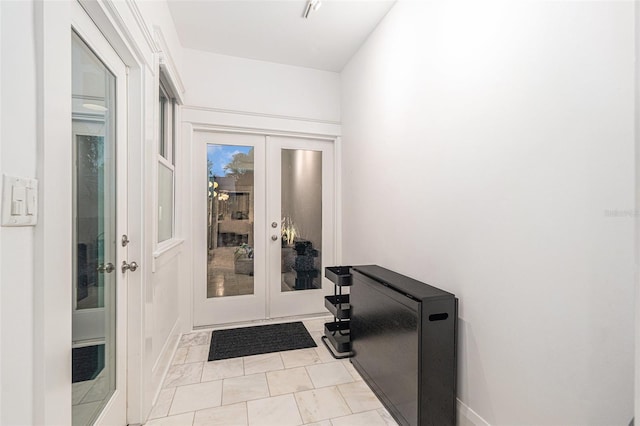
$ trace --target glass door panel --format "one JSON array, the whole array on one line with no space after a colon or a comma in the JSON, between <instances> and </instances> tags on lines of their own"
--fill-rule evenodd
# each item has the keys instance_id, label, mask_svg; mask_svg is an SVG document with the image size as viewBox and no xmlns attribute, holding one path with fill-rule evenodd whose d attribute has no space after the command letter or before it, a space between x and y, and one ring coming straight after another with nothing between
<instances>
[{"instance_id":1,"label":"glass door panel","mask_svg":"<svg viewBox=\"0 0 640 426\"><path fill-rule=\"evenodd\" d=\"M207 144L207 189L207 298L246 295L254 294L254 192L254 148L250 146L242 146Z\"/></svg>"},{"instance_id":2,"label":"glass door panel","mask_svg":"<svg viewBox=\"0 0 640 426\"><path fill-rule=\"evenodd\" d=\"M281 270L281 292L317 289L322 287L322 276L321 272L322 256L322 152L318 151L302 149L281 149L281 239L282 249L280 266Z\"/></svg>"},{"instance_id":3,"label":"glass door panel","mask_svg":"<svg viewBox=\"0 0 640 426\"><path fill-rule=\"evenodd\" d=\"M73 240L74 262L74 296L72 359L72 373L73 425L90 424L94 422L115 390L115 346L116 250L116 181L115 104L116 78L77 34L72 34L73 141L74 163L74 229Z\"/></svg>"}]
</instances>

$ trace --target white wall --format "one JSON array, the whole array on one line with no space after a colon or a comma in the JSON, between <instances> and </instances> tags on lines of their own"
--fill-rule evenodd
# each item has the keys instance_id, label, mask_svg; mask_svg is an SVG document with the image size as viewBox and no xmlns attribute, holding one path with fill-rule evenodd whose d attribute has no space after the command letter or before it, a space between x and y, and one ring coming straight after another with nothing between
<instances>
[{"instance_id":1,"label":"white wall","mask_svg":"<svg viewBox=\"0 0 640 426\"><path fill-rule=\"evenodd\" d=\"M636 56L635 71L635 141L636 150L635 153L636 175L636 216L640 209L640 194L638 194L637 189L640 185L640 168L636 165L640 164L640 65L637 60L640 56L640 9L636 1L635 6L635 52ZM640 418L640 308L640 275L638 271L640 267L640 260L638 257L638 249L640 246L640 228L636 217L636 227L635 231L636 241L635 247L636 247L635 259L636 263L636 284L635 305L636 309L635 316L635 385L634 412L637 418Z\"/></svg>"},{"instance_id":2,"label":"white wall","mask_svg":"<svg viewBox=\"0 0 640 426\"><path fill-rule=\"evenodd\" d=\"M265 115L270 115L333 122L340 122L340 76L336 73L221 55L188 49L183 50L183 72L182 77L186 88L185 97L185 105L192 106Z\"/></svg>"},{"instance_id":3,"label":"white wall","mask_svg":"<svg viewBox=\"0 0 640 426\"><path fill-rule=\"evenodd\" d=\"M0 327L0 383L2 383L3 376L2 359L3 359L2 352L3 343L2 336L2 330ZM2 64L3 62L2 55L0 55L0 99L2 99L3 86L2 81ZM3 269L2 262L2 247L0 243L0 288L2 283L2 273ZM2 134L2 125L3 117L2 113L3 109L0 101L0 137ZM3 408L2 410L3 402L3 398L0 393L0 422L3 417ZM2 318L2 293L0 289L0 318ZM0 143L0 164L2 164L2 146ZM2 7L0 4L0 24L2 21ZM2 45L2 32L0 29L0 48ZM2 239L2 230L0 227L0 242Z\"/></svg>"},{"instance_id":4,"label":"white wall","mask_svg":"<svg viewBox=\"0 0 640 426\"><path fill-rule=\"evenodd\" d=\"M414 2L400 0L342 73L344 264L377 263L455 293L460 299L459 396L472 421L499 425L528 424L628 424L633 415L634 257L634 17L633 2Z\"/></svg>"},{"instance_id":5,"label":"white wall","mask_svg":"<svg viewBox=\"0 0 640 426\"><path fill-rule=\"evenodd\" d=\"M33 339L34 311L33 275L34 243L34 227L21 227L17 228L2 228L0 243L0 314L0 376L3 382L0 388L1 424L33 424L33 373L34 351ZM36 176L36 86L34 16L34 6L29 2L4 2L0 3L0 36L1 68L0 129L1 173L32 178Z\"/></svg>"}]
</instances>

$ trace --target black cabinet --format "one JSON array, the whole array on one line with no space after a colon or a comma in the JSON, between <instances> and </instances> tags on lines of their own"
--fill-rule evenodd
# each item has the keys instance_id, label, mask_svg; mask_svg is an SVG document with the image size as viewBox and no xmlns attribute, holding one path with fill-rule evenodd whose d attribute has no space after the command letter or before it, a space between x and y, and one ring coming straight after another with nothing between
<instances>
[{"instance_id":1,"label":"black cabinet","mask_svg":"<svg viewBox=\"0 0 640 426\"><path fill-rule=\"evenodd\" d=\"M353 355L351 362L400 425L456 425L456 362L457 298L452 294L375 265L351 267L350 310L350 332Z\"/></svg>"}]
</instances>

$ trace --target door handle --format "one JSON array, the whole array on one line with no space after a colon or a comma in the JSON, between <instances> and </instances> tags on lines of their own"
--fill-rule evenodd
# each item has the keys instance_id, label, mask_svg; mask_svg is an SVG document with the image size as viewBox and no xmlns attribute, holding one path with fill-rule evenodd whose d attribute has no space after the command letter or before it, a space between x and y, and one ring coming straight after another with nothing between
<instances>
[{"instance_id":1,"label":"door handle","mask_svg":"<svg viewBox=\"0 0 640 426\"><path fill-rule=\"evenodd\" d=\"M123 261L121 267L122 273L124 273L128 270L131 270L129 271L133 272L137 269L139 265L134 261L130 263L128 263L125 261Z\"/></svg>"},{"instance_id":2,"label":"door handle","mask_svg":"<svg viewBox=\"0 0 640 426\"><path fill-rule=\"evenodd\" d=\"M111 263L110 262L105 265L106 264L99 264L97 268L96 269L98 273L110 273L114 271L115 270L115 266Z\"/></svg>"}]
</instances>

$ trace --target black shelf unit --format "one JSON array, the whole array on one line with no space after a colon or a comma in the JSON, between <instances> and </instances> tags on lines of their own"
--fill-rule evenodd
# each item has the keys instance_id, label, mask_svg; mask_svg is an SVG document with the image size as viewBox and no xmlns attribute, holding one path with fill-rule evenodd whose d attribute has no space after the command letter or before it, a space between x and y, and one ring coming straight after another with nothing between
<instances>
[{"instance_id":1,"label":"black shelf unit","mask_svg":"<svg viewBox=\"0 0 640 426\"><path fill-rule=\"evenodd\" d=\"M349 302L349 294L338 294L331 296L325 296L325 306L333 315L337 319L350 319L350 314L351 308Z\"/></svg>"},{"instance_id":2,"label":"black shelf unit","mask_svg":"<svg viewBox=\"0 0 640 426\"><path fill-rule=\"evenodd\" d=\"M351 313L350 298L349 294L343 294L343 287L351 286L352 280L350 270L351 266L334 266L325 268L325 277L334 282L334 294L330 296L325 296L325 307L334 315L334 322L325 323L324 330L323 342L333 357L339 359L350 358L353 354L351 345L350 326L350 317Z\"/></svg>"}]
</instances>

